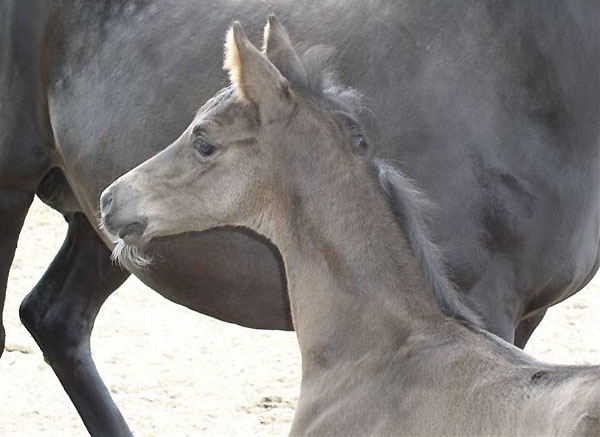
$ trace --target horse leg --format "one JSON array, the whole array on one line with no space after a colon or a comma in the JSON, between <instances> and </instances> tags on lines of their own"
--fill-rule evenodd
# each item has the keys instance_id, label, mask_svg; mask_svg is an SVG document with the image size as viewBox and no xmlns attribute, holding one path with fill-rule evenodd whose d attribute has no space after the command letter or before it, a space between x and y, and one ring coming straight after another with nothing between
<instances>
[{"instance_id":1,"label":"horse leg","mask_svg":"<svg viewBox=\"0 0 600 437\"><path fill-rule=\"evenodd\" d=\"M0 298L0 357L4 349L5 339L5 330L2 321L2 316L6 292L9 271L14 257L18 239L25 217L33 199L33 194L14 190L0 189Z\"/></svg>"},{"instance_id":2,"label":"horse leg","mask_svg":"<svg viewBox=\"0 0 600 437\"><path fill-rule=\"evenodd\" d=\"M515 331L515 345L523 350L533 332L537 327L544 317L547 311L545 310L539 312L532 316L520 321Z\"/></svg>"},{"instance_id":3,"label":"horse leg","mask_svg":"<svg viewBox=\"0 0 600 437\"><path fill-rule=\"evenodd\" d=\"M13 260L18 238L26 215L39 182L51 164L52 134L49 124L45 105L46 99L46 88L43 83L42 66L45 29L49 19L51 4L46 1L31 2L11 1L2 3L0 15L0 100L2 107L0 115L0 356L4 349L5 334L2 322L2 316L9 270Z\"/></svg>"},{"instance_id":4,"label":"horse leg","mask_svg":"<svg viewBox=\"0 0 600 437\"><path fill-rule=\"evenodd\" d=\"M90 337L95 319L101 306L110 294L123 283L129 273L110 262L110 252L94 231L84 215L80 213L66 214L69 225L68 233L62 247L41 280L22 302L20 309L21 320L43 351L45 359L53 369L72 401L91 435L98 436L117 436L132 435L99 375L91 356Z\"/></svg>"}]
</instances>

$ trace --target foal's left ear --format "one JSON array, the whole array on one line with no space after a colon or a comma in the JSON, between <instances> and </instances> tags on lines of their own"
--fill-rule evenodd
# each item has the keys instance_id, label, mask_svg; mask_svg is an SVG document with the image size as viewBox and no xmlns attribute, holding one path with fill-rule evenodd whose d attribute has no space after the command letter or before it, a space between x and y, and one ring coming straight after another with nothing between
<instances>
[{"instance_id":1,"label":"foal's left ear","mask_svg":"<svg viewBox=\"0 0 600 437\"><path fill-rule=\"evenodd\" d=\"M271 14L265 27L264 31L263 52L271 62L275 65L285 78L289 79L293 83L305 83L307 74L303 64L291 43L287 32L275 15Z\"/></svg>"},{"instance_id":2,"label":"foal's left ear","mask_svg":"<svg viewBox=\"0 0 600 437\"><path fill-rule=\"evenodd\" d=\"M228 71L231 82L240 98L256 103L261 113L269 116L269 118L278 117L282 115L281 111L291 104L293 98L293 94L288 82L266 56L257 49L247 38L240 23L235 21L226 36L224 69Z\"/></svg>"}]
</instances>

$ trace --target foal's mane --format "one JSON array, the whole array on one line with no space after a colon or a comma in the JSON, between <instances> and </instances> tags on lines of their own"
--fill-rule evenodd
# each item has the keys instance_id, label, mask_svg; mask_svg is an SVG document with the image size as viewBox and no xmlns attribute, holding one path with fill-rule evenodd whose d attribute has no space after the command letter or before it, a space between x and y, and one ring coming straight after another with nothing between
<instances>
[{"instance_id":1,"label":"foal's mane","mask_svg":"<svg viewBox=\"0 0 600 437\"><path fill-rule=\"evenodd\" d=\"M430 200L403 174L398 170L380 160L373 160L372 164L374 172L378 175L380 185L389 198L391 207L408 239L411 249L426 277L433 292L435 300L442 311L449 316L479 326L483 326L483 320L473 309L474 305L472 302L466 303L464 298L457 290L454 284L449 280L441 249L431 240L429 227L425 218L427 214L434 206Z\"/></svg>"},{"instance_id":2,"label":"foal's mane","mask_svg":"<svg viewBox=\"0 0 600 437\"><path fill-rule=\"evenodd\" d=\"M354 89L340 85L332 71L325 68L333 51L322 45L305 50L302 59L306 74L295 74L295 72L281 71L293 88L331 112L345 128L346 133L352 138L354 152L362 156L371 166L372 174L379 180L379 185L386 195L400 226L406 235L411 249L427 279L437 304L446 315L470 324L482 326L484 321L473 308L474 304L458 292L456 287L449 279L441 250L430 238L430 225L426 219L433 207L432 202L417 188L413 182L400 171L387 163L371 156L372 148L369 146L359 120L372 113L363 103L363 96Z\"/></svg>"}]
</instances>

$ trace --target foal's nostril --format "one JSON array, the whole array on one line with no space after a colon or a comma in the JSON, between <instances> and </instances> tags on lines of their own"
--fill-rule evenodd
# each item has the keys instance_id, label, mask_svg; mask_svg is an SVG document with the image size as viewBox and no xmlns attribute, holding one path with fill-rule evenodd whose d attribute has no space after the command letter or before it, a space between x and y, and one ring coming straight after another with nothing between
<instances>
[{"instance_id":1,"label":"foal's nostril","mask_svg":"<svg viewBox=\"0 0 600 437\"><path fill-rule=\"evenodd\" d=\"M123 227L118 230L118 236L122 239L127 242L131 242L137 238L142 236L147 226L146 220L140 221L131 223Z\"/></svg>"},{"instance_id":2,"label":"foal's nostril","mask_svg":"<svg viewBox=\"0 0 600 437\"><path fill-rule=\"evenodd\" d=\"M105 190L102 194L100 200L100 205L101 213L104 217L109 212L113 202L114 197L112 191L110 190Z\"/></svg>"}]
</instances>

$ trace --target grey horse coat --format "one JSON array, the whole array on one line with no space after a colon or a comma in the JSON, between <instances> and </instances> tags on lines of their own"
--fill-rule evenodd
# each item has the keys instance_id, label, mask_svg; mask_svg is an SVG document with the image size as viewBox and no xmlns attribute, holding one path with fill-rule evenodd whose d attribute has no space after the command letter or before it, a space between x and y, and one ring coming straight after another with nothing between
<instances>
[{"instance_id":1,"label":"grey horse coat","mask_svg":"<svg viewBox=\"0 0 600 437\"><path fill-rule=\"evenodd\" d=\"M109 262L107 245L95 233L99 195L109 182L170 144L192 118L197 108L227 81L220 67L222 31L233 18L243 18L251 38L258 40L266 14L275 11L299 47L323 43L333 46L339 80L365 95L363 120L382 157L393 160L439 205L432 223L436 242L444 249L452 280L473 300L491 332L523 346L547 307L581 289L597 269L598 242L599 56L598 3L582 1L509 2L357 1L219 1L88 1L8 0L0 5L0 226L0 289L2 294L23 220L35 191L69 218L69 235L51 268L22 306L21 315L90 428L117 434L125 428L94 368L87 344L95 315L105 299L128 275ZM222 229L155 241L152 248L158 261L150 270L130 270L168 299L209 315L246 326L270 329L291 329L284 275L275 248L250 233ZM73 365L86 369L74 377Z\"/></svg>"},{"instance_id":2,"label":"grey horse coat","mask_svg":"<svg viewBox=\"0 0 600 437\"><path fill-rule=\"evenodd\" d=\"M273 15L266 26L262 53L248 41L239 22L233 24L227 35L224 66L229 72L232 85L207 102L180 137L166 149L117 179L101 195L101 213L105 231L124 242L114 251L119 258L130 255L126 247L135 246L139 255L153 238L226 225L244 226L266 237L279 248L285 267L292 314L302 359L302 377L300 395L290 434L296 436L575 436L600 435L600 366L554 366L536 362L516 347L472 325L467 314L456 307L454 313L463 313L463 323L442 314L431 295L432 281L424 276L424 259L433 255L425 237L419 235L419 209L414 186L400 173L367 155L360 146L361 125L347 121L354 111L341 87L328 84L309 74L292 47L285 30Z\"/></svg>"}]
</instances>

